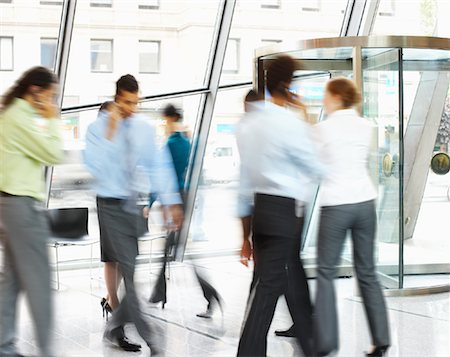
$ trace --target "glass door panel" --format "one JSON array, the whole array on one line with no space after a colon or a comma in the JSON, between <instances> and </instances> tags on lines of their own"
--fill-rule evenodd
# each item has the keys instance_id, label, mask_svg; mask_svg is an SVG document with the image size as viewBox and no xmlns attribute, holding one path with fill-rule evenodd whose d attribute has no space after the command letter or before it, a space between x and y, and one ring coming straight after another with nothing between
<instances>
[{"instance_id":1,"label":"glass door panel","mask_svg":"<svg viewBox=\"0 0 450 357\"><path fill-rule=\"evenodd\" d=\"M401 244L399 225L401 205L401 199L400 194L402 187L400 180L400 152L403 135L400 123L402 118L402 105L399 100L401 92L399 72L400 50L387 48L382 51L378 49L362 49L363 111L363 116L371 120L375 126L376 138L373 144L373 154L370 161L372 177L378 190L377 212L378 218L378 224L376 245L376 260L381 282L385 286L391 288L398 288L401 262L400 254Z\"/></svg>"}]
</instances>

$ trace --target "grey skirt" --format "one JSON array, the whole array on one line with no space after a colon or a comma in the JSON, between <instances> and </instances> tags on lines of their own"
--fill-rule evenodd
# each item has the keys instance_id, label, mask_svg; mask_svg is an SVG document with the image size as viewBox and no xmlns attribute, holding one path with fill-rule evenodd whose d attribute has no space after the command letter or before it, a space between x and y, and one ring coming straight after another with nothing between
<instances>
[{"instance_id":1,"label":"grey skirt","mask_svg":"<svg viewBox=\"0 0 450 357\"><path fill-rule=\"evenodd\" d=\"M101 262L116 262L120 263L129 262L135 259L138 253L138 237L144 234L146 230L146 221L141 215L128 212L124 208L124 200L108 198L97 197L97 209L100 233Z\"/></svg>"}]
</instances>

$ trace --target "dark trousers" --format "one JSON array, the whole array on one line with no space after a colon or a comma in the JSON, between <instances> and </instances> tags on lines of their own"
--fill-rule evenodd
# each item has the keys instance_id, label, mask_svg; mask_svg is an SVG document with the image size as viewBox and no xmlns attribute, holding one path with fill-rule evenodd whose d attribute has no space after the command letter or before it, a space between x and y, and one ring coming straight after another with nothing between
<instances>
[{"instance_id":1,"label":"dark trousers","mask_svg":"<svg viewBox=\"0 0 450 357\"><path fill-rule=\"evenodd\" d=\"M238 349L238 356L266 356L267 346L267 334L271 324L279 296L286 293L288 297L288 305L296 327L297 337L305 355L312 356L312 309L306 277L299 256L300 243L299 234L302 222L295 216L295 200L288 198L258 194L255 197L255 204L253 226L253 239L256 259L256 274L257 278L250 296Z\"/></svg>"},{"instance_id":2,"label":"dark trousers","mask_svg":"<svg viewBox=\"0 0 450 357\"><path fill-rule=\"evenodd\" d=\"M382 346L390 344L388 321L385 303L381 288L377 279L374 261L374 249L376 225L375 201L369 201L355 204L323 207L321 213L318 243L318 267L317 290L315 308L315 338L317 352L324 354L338 349L338 320L337 316L334 286L334 280L348 229L352 232L353 252L354 265L372 337L373 345Z\"/></svg>"},{"instance_id":3,"label":"dark trousers","mask_svg":"<svg viewBox=\"0 0 450 357\"><path fill-rule=\"evenodd\" d=\"M118 263L120 271L123 277L125 289L125 295L121 301L119 307L114 311L106 329L106 333L119 338L124 336L123 326L127 323L134 323L138 332L147 344L151 347L151 331L148 322L144 320L140 308L139 300L136 291L134 283L135 262L138 251L137 246L138 231L140 217L123 209L123 201L111 199L107 199L97 198L97 204L100 228L100 233L108 237L108 253L109 261L114 261Z\"/></svg>"}]
</instances>

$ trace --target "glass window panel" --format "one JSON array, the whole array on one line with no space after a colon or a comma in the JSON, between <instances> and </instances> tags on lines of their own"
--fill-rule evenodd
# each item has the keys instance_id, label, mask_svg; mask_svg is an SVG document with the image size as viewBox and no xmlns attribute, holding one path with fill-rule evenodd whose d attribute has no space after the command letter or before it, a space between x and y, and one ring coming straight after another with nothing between
<instances>
[{"instance_id":1,"label":"glass window panel","mask_svg":"<svg viewBox=\"0 0 450 357\"><path fill-rule=\"evenodd\" d=\"M63 1L59 0L41 0L40 3L42 5L62 5L63 3Z\"/></svg>"},{"instance_id":2,"label":"glass window panel","mask_svg":"<svg viewBox=\"0 0 450 357\"><path fill-rule=\"evenodd\" d=\"M91 0L90 6L95 7L112 7L112 0Z\"/></svg>"},{"instance_id":3,"label":"glass window panel","mask_svg":"<svg viewBox=\"0 0 450 357\"><path fill-rule=\"evenodd\" d=\"M446 0L417 0L413 1L395 0L380 0L378 11L375 20L372 32L373 35L410 35L427 36L450 37L450 27L448 21L448 15L450 12L450 2Z\"/></svg>"},{"instance_id":4,"label":"glass window panel","mask_svg":"<svg viewBox=\"0 0 450 357\"><path fill-rule=\"evenodd\" d=\"M38 0L32 1L25 1L13 1L8 4L2 4L0 7L0 38L10 38L6 41L1 40L0 49L0 88L0 95L2 95L22 74L26 70L41 63L41 39L46 38L58 38L61 18L62 5L42 6Z\"/></svg>"},{"instance_id":5,"label":"glass window panel","mask_svg":"<svg viewBox=\"0 0 450 357\"><path fill-rule=\"evenodd\" d=\"M7 71L13 70L13 37L0 37L0 70L9 70Z\"/></svg>"},{"instance_id":6,"label":"glass window panel","mask_svg":"<svg viewBox=\"0 0 450 357\"><path fill-rule=\"evenodd\" d=\"M160 5L160 1L158 0L139 0L139 9L159 9Z\"/></svg>"},{"instance_id":7,"label":"glass window panel","mask_svg":"<svg viewBox=\"0 0 450 357\"><path fill-rule=\"evenodd\" d=\"M41 38L41 65L49 68L53 70L54 70L56 57L57 43L57 39L55 38Z\"/></svg>"},{"instance_id":8,"label":"glass window panel","mask_svg":"<svg viewBox=\"0 0 450 357\"><path fill-rule=\"evenodd\" d=\"M145 41L141 40L143 41L139 41L139 73L160 73L160 41Z\"/></svg>"},{"instance_id":9,"label":"glass window panel","mask_svg":"<svg viewBox=\"0 0 450 357\"><path fill-rule=\"evenodd\" d=\"M121 76L128 73L134 75L140 84L140 95L145 96L203 87L215 28L220 0L182 0L160 1L160 5L165 11L144 11L137 6L148 2L139 0L134 1L134 6L130 6L130 0L114 0L111 8L92 8L89 1L78 1L74 24L65 90L66 95L80 95L80 104L97 103L99 97L113 95L115 81ZM91 40L103 40L113 40L113 60L110 72L91 71ZM142 61L141 45L143 41L160 41L159 61L158 70L156 70L156 55L153 50L146 53L152 61ZM140 73L146 67L151 67L150 73ZM95 65L98 58L96 53L92 61Z\"/></svg>"},{"instance_id":10,"label":"glass window panel","mask_svg":"<svg viewBox=\"0 0 450 357\"><path fill-rule=\"evenodd\" d=\"M98 109L62 114L62 133L64 140L64 149L65 155L62 163L54 167L49 205L50 208L74 207L89 207L89 233L94 236L99 236L95 194L92 188L93 178L87 170L83 162L82 152L85 147L85 138L88 126L97 119ZM167 139L164 121L161 114L164 106L170 103L176 106L184 116L180 126L190 137L195 124L202 95L194 95L172 99L140 103L138 111L149 124L157 127L158 143L163 146ZM163 224L161 208L157 203L152 209L148 223L150 232L156 233L165 229ZM89 251L75 248L69 250L61 251L61 260L85 259L89 258ZM69 96L65 95L63 107L72 107L79 104L80 98L76 96ZM140 254L148 254L150 247L150 242L140 242ZM163 249L164 241L153 243L153 251ZM111 96L97 98L98 101L111 100Z\"/></svg>"},{"instance_id":11,"label":"glass window panel","mask_svg":"<svg viewBox=\"0 0 450 357\"><path fill-rule=\"evenodd\" d=\"M237 217L237 195L239 172L239 158L234 133L236 125L244 113L243 101L245 96L250 88L242 88L240 89L219 91L215 107L202 167L201 176L196 198L194 212L190 227L187 249L196 251L221 250L227 250L239 248L242 242L240 221Z\"/></svg>"},{"instance_id":12,"label":"glass window panel","mask_svg":"<svg viewBox=\"0 0 450 357\"><path fill-rule=\"evenodd\" d=\"M113 40L91 40L91 71L96 72L112 72L113 64Z\"/></svg>"},{"instance_id":13,"label":"glass window panel","mask_svg":"<svg viewBox=\"0 0 450 357\"><path fill-rule=\"evenodd\" d=\"M238 39L229 39L228 41L226 55L224 60L223 69L224 72L232 73L236 73L239 72L240 56L240 40Z\"/></svg>"},{"instance_id":14,"label":"glass window panel","mask_svg":"<svg viewBox=\"0 0 450 357\"><path fill-rule=\"evenodd\" d=\"M236 38L240 39L239 69L238 73L228 71L228 67L224 67L223 73L221 77L221 85L252 81L255 49L268 45L261 43L261 39L271 39L282 40L283 46L295 48L299 40L339 36L348 0L294 1L283 1L281 7L275 9L261 8L261 2L255 1L237 0L232 26L230 33L230 38ZM318 11L302 11L302 7L318 7L313 4L319 4ZM227 52L231 51L235 52L235 46L227 46ZM227 54L227 58L234 58L234 54Z\"/></svg>"}]
</instances>

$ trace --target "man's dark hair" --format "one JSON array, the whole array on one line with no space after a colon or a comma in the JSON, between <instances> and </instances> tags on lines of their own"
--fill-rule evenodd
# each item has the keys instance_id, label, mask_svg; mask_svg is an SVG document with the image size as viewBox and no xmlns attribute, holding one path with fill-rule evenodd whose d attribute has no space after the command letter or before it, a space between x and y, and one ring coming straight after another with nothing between
<instances>
[{"instance_id":1,"label":"man's dark hair","mask_svg":"<svg viewBox=\"0 0 450 357\"><path fill-rule=\"evenodd\" d=\"M165 106L163 110L163 115L167 117L174 118L176 118L176 121L179 121L182 117L181 113L180 112L174 105L170 104L169 104Z\"/></svg>"},{"instance_id":2,"label":"man's dark hair","mask_svg":"<svg viewBox=\"0 0 450 357\"><path fill-rule=\"evenodd\" d=\"M108 111L113 104L115 102L111 101L106 101L102 103L99 109L99 113L101 111Z\"/></svg>"},{"instance_id":3,"label":"man's dark hair","mask_svg":"<svg viewBox=\"0 0 450 357\"><path fill-rule=\"evenodd\" d=\"M260 95L253 89L251 89L247 94L245 97L244 101L247 103L249 102L253 102L258 101L262 99Z\"/></svg>"},{"instance_id":4,"label":"man's dark hair","mask_svg":"<svg viewBox=\"0 0 450 357\"><path fill-rule=\"evenodd\" d=\"M121 91L125 91L133 93L137 93L139 91L139 87L138 83L135 78L135 77L129 74L127 74L123 76L119 78L119 79L116 83L116 95L119 95Z\"/></svg>"},{"instance_id":5,"label":"man's dark hair","mask_svg":"<svg viewBox=\"0 0 450 357\"><path fill-rule=\"evenodd\" d=\"M292 81L293 75L295 70L297 66L295 61L292 57L285 55L281 55L271 62L267 70L266 78L267 88L269 92L272 96L276 95L287 96L288 87Z\"/></svg>"}]
</instances>

